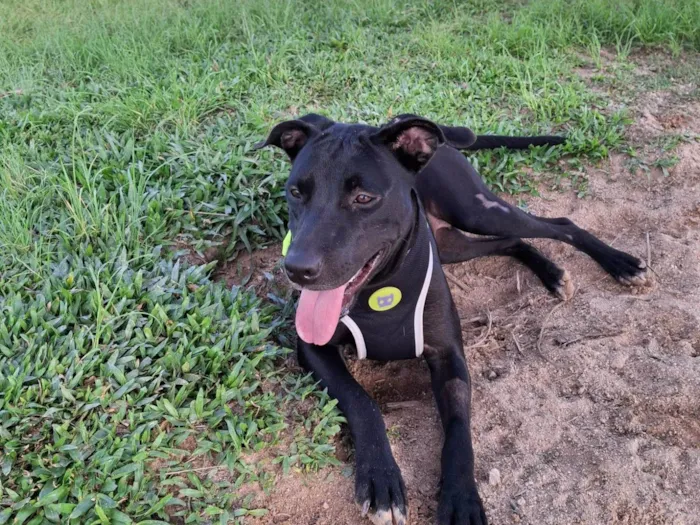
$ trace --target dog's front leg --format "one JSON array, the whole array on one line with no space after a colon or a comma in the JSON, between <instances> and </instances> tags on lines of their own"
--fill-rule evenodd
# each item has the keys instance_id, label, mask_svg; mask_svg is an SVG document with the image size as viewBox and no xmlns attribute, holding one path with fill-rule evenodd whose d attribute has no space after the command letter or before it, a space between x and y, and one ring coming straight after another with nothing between
<instances>
[{"instance_id":1,"label":"dog's front leg","mask_svg":"<svg viewBox=\"0 0 700 525\"><path fill-rule=\"evenodd\" d=\"M445 437L442 453L441 493L438 511L438 525L488 525L481 500L478 493L474 476L474 457L471 438L470 421L471 388L469 375L461 344L449 344L441 348L427 346L424 354L431 372L432 385L444 429Z\"/></svg>"},{"instance_id":2,"label":"dog's front leg","mask_svg":"<svg viewBox=\"0 0 700 525\"><path fill-rule=\"evenodd\" d=\"M370 520L377 525L402 525L406 524L407 502L404 483L399 469L392 455L386 432L386 428L378 406L355 380L345 366L338 347L329 345L322 347L311 345L299 340L297 347L300 364L312 373L338 402L339 407L347 419L355 449L356 476L355 485L355 499L362 508L363 515L369 513Z\"/></svg>"}]
</instances>

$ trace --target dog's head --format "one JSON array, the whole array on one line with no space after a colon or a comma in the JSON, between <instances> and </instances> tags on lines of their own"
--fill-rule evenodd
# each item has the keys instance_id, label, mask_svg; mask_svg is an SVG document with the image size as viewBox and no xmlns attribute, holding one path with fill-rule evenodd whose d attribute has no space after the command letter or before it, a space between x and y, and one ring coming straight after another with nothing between
<instances>
[{"instance_id":1,"label":"dog's head","mask_svg":"<svg viewBox=\"0 0 700 525\"><path fill-rule=\"evenodd\" d=\"M332 337L339 319L352 305L358 291L399 254L416 221L417 207L413 179L446 140L443 129L429 120L413 115L399 116L380 128L336 123L316 114L280 123L257 148L272 145L284 149L293 164L286 188L292 241L285 258L285 269L291 281L301 288L302 294L297 311L297 330L302 340L319 345L326 344ZM448 128L451 134L456 129L464 130L461 139L464 143L475 140L473 133L466 128Z\"/></svg>"}]
</instances>

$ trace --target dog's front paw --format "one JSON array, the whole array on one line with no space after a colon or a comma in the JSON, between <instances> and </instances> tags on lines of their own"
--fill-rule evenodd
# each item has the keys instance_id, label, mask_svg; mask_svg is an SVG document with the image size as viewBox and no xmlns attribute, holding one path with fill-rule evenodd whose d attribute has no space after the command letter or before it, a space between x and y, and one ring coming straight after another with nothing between
<instances>
[{"instance_id":1,"label":"dog's front paw","mask_svg":"<svg viewBox=\"0 0 700 525\"><path fill-rule=\"evenodd\" d=\"M476 488L467 483L451 482L443 482L438 509L438 525L488 525L482 502Z\"/></svg>"},{"instance_id":2,"label":"dog's front paw","mask_svg":"<svg viewBox=\"0 0 700 525\"><path fill-rule=\"evenodd\" d=\"M356 468L356 502L361 506L363 516L367 516L374 525L405 525L407 521L407 502L405 486L400 471L392 457L391 460L367 461L358 460Z\"/></svg>"}]
</instances>

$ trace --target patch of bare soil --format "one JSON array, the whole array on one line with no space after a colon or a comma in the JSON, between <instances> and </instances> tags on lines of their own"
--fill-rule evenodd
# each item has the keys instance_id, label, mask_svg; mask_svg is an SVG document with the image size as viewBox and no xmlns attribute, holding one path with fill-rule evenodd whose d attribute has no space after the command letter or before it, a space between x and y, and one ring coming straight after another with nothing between
<instances>
[{"instance_id":1,"label":"patch of bare soil","mask_svg":"<svg viewBox=\"0 0 700 525\"><path fill-rule=\"evenodd\" d=\"M696 525L700 523L700 303L700 142L692 138L677 149L679 161L665 177L659 169L632 173L627 158L619 154L589 172L590 196L585 199L547 191L528 201L531 212L551 217L565 216L617 247L650 261L654 281L645 289L629 289L617 284L590 259L566 245L548 241L534 242L538 247L570 272L576 287L574 298L565 304L548 295L535 276L512 260L503 258L481 259L447 268L462 284L451 288L463 321L465 348L473 381L473 426L478 482L491 524ZM394 454L404 475L410 502L410 523L435 523L442 432L430 389L427 367L421 362L376 363L350 361L354 374L382 406ZM259 523L285 523L298 525L365 524L353 502L353 479L347 467L326 469L316 474L279 476L273 493L260 496L258 503L271 510ZM633 140L651 140L670 129L695 137L700 131L700 107L697 103L675 104L667 93L651 93L639 101L637 122L630 131ZM500 474L499 484L489 484L489 472L496 468ZM340 456L352 463L343 445Z\"/></svg>"},{"instance_id":2,"label":"patch of bare soil","mask_svg":"<svg viewBox=\"0 0 700 525\"><path fill-rule=\"evenodd\" d=\"M244 252L234 260L220 265L216 270L213 277L218 280L224 280L228 286L239 285L252 286L261 297L274 285L284 285L285 281L279 264L281 260L281 242L250 253Z\"/></svg>"},{"instance_id":3,"label":"patch of bare soil","mask_svg":"<svg viewBox=\"0 0 700 525\"><path fill-rule=\"evenodd\" d=\"M181 259L192 265L200 265L217 262L211 278L220 281L224 281L227 286L252 286L259 295L263 296L276 285L283 287L286 283L280 266L282 243L275 243L251 253L242 250L239 255L232 260L226 260L224 254L226 243L208 248L202 252L197 252L184 238L174 240L173 246Z\"/></svg>"}]
</instances>

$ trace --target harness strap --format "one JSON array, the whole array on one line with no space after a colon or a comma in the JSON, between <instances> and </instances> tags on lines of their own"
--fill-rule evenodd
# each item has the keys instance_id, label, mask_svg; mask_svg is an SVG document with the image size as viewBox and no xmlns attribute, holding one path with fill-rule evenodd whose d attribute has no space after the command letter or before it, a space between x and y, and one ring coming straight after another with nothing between
<instances>
[{"instance_id":1,"label":"harness strap","mask_svg":"<svg viewBox=\"0 0 700 525\"><path fill-rule=\"evenodd\" d=\"M429 243L428 259L428 266L421 290L416 303L414 313L414 320L415 357L420 357L424 350L424 328L423 317L425 304L432 277L433 265L433 253L432 244ZM339 319L350 331L354 339L357 352L357 357L361 360L367 358L367 349L365 339L359 326L349 315L347 315Z\"/></svg>"},{"instance_id":2,"label":"harness strap","mask_svg":"<svg viewBox=\"0 0 700 525\"><path fill-rule=\"evenodd\" d=\"M433 258L432 245L429 243L429 258L428 267L421 292L418 299L414 316L414 329L416 349L416 357L420 357L422 355L424 348L424 332L423 313L428 291L432 277L433 263Z\"/></svg>"}]
</instances>

